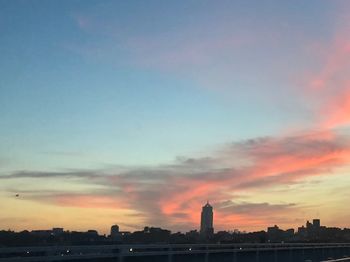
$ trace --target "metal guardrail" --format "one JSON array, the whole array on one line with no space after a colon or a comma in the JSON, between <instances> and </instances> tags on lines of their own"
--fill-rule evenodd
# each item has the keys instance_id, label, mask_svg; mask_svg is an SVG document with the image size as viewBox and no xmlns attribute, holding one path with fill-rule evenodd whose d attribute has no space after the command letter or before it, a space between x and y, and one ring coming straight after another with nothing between
<instances>
[{"instance_id":1,"label":"metal guardrail","mask_svg":"<svg viewBox=\"0 0 350 262\"><path fill-rule=\"evenodd\" d=\"M338 259L326 260L320 262L346 262L350 261L350 257L345 258Z\"/></svg>"},{"instance_id":2,"label":"metal guardrail","mask_svg":"<svg viewBox=\"0 0 350 262\"><path fill-rule=\"evenodd\" d=\"M220 253L230 253L235 254L243 252L255 252L259 257L259 252L270 251L276 252L286 250L306 250L348 248L350 249L350 243L319 243L315 244L311 243L282 243L280 244L192 244L163 244L141 245L104 245L82 246L56 246L32 247L0 248L0 262L23 262L46 261L58 261L92 259L93 258L100 259L115 258L122 262L124 258L128 257L145 256L143 257L156 256L167 256L170 262L174 255L204 254L207 262L209 254ZM350 260L334 260L337 261L350 261Z\"/></svg>"}]
</instances>

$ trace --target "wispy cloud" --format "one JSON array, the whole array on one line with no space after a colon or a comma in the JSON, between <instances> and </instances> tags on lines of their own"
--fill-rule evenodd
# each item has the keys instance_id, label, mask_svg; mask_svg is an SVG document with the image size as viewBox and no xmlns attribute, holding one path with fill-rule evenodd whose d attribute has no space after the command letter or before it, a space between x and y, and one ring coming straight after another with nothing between
<instances>
[{"instance_id":1,"label":"wispy cloud","mask_svg":"<svg viewBox=\"0 0 350 262\"><path fill-rule=\"evenodd\" d=\"M229 214L248 214L254 216L267 216L272 214L276 212L280 213L288 209L288 210L293 211L293 209L297 208L297 205L295 203L279 204L271 204L266 202L260 203L253 203L242 201L244 202L236 202L238 203L228 200L230 201L225 201L216 205L218 212Z\"/></svg>"},{"instance_id":2,"label":"wispy cloud","mask_svg":"<svg viewBox=\"0 0 350 262\"><path fill-rule=\"evenodd\" d=\"M335 29L334 36L329 42L321 42L316 45L317 54L315 58L319 63L316 69L309 69L306 77L308 82L305 86L304 93L306 97L314 106L318 127L323 129L336 128L350 124L350 82L349 78L350 70L350 38L348 35L350 24L348 17L343 12L350 7L344 2L342 7L338 11L339 15L336 19L338 25Z\"/></svg>"},{"instance_id":3,"label":"wispy cloud","mask_svg":"<svg viewBox=\"0 0 350 262\"><path fill-rule=\"evenodd\" d=\"M33 201L42 201L59 206L68 206L84 208L100 208L127 209L143 215L145 223L166 226L170 225L197 226L199 219L199 211L203 203L208 199L212 200L216 211L216 225L223 225L228 222L233 223L249 219L253 222L264 224L271 214L285 214L291 210L298 210L301 203L269 203L231 202L234 194L239 196L242 191L251 191L283 185L289 185L302 182L306 178L313 176L332 175L334 170L347 164L350 158L350 138L333 132L331 136L325 136L316 132L311 132L297 135L284 137L268 137L243 141L230 144L208 157L202 157L178 158L175 162L168 165L149 167L131 167L127 170L99 170L64 172L19 172L0 177L2 180L21 179L55 179L58 183L68 178L77 178L82 183L96 185L95 189L78 193L62 192L22 193Z\"/></svg>"}]
</instances>

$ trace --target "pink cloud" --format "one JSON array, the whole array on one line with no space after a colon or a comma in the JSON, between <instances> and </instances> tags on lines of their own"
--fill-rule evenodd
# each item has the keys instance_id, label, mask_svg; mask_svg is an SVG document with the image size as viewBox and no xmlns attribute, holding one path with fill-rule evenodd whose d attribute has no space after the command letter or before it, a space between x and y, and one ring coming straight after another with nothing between
<instances>
[{"instance_id":1,"label":"pink cloud","mask_svg":"<svg viewBox=\"0 0 350 262\"><path fill-rule=\"evenodd\" d=\"M345 126L350 124L350 82L346 83L345 82L343 86L345 90L338 93L338 95L331 99L327 105L323 108L322 112L326 117L323 122L322 125L327 128L336 128L341 126ZM350 76L350 72L349 70L349 74Z\"/></svg>"},{"instance_id":2,"label":"pink cloud","mask_svg":"<svg viewBox=\"0 0 350 262\"><path fill-rule=\"evenodd\" d=\"M180 158L170 165L133 168L113 172L109 170L59 173L21 172L6 176L0 179L20 179L24 178L41 179L55 179L59 181L71 176L79 178L79 183L93 184L99 186L96 190L73 194L52 192L35 193L30 199L47 202L57 206L67 206L97 209L101 208L116 209L127 209L142 215L143 223L179 229L198 228L201 207L208 199L213 203L215 210L215 223L217 227L223 229L235 225L258 228L265 227L271 220L271 216L276 222L290 223L283 217L290 217L301 213L303 209L303 203L296 203L292 205L287 203L253 203L245 202L239 197L243 191L252 193L282 185L291 185L297 183L303 183L304 179L323 175L332 176L337 169L346 166L350 160L350 138L342 135L333 130L327 130L323 132L304 132L293 136L271 137L253 139L231 144L211 156L198 158ZM227 208L222 204L234 200ZM238 164L242 159L246 160L244 165Z\"/></svg>"},{"instance_id":3,"label":"pink cloud","mask_svg":"<svg viewBox=\"0 0 350 262\"><path fill-rule=\"evenodd\" d=\"M214 171L211 175L201 179L201 175L193 178L185 177L176 178L172 183L177 184L187 184L190 186L180 188L174 192L167 192L168 198L161 203L163 214L168 216L181 211L189 214L194 224L198 221L198 210L200 210L202 203L208 198L219 202L229 199L232 192L239 192L247 189L251 191L263 187L271 187L283 184L290 184L301 181L305 178L312 176L318 176L324 174L331 174L333 169L347 164L350 159L350 146L349 142L338 137L331 140L326 140L314 139L319 135L308 134L305 136L263 140L254 142L253 145L249 144L243 144L239 150L242 155L253 160L251 166L239 170L231 169L218 174ZM218 224L224 225L227 220L227 214L217 213L216 220ZM275 210L276 215L279 211L281 215L286 210ZM234 218L234 210L230 217Z\"/></svg>"},{"instance_id":4,"label":"pink cloud","mask_svg":"<svg viewBox=\"0 0 350 262\"><path fill-rule=\"evenodd\" d=\"M350 123L350 81L349 77L350 73L350 38L346 35L348 33L338 32L333 42L327 46L322 47L323 50L319 56L318 59L321 65L321 70L308 76L308 89L305 90L308 100L316 104L315 108L316 120L318 118L317 127L322 129L333 128L349 125Z\"/></svg>"}]
</instances>

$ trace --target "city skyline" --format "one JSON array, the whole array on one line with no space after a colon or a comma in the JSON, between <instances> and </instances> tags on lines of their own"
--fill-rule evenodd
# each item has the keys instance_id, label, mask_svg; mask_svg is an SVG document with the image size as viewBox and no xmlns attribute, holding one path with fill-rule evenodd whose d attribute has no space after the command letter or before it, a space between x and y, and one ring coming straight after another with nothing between
<instances>
[{"instance_id":1,"label":"city skyline","mask_svg":"<svg viewBox=\"0 0 350 262\"><path fill-rule=\"evenodd\" d=\"M113 223L128 231L137 230L140 224L185 231L199 227L202 206L208 199L215 210L215 231L231 228L253 231L271 226L271 221L283 228L295 228L309 218L321 218L324 224L339 227L350 227L350 210L343 207L349 201L350 171L350 29L349 2L341 0L279 1L275 0L229 1L140 1L82 0L42 1L0 0L0 228L17 230L60 227L81 231L93 228L106 234Z\"/></svg>"},{"instance_id":2,"label":"city skyline","mask_svg":"<svg viewBox=\"0 0 350 262\"><path fill-rule=\"evenodd\" d=\"M214 211L208 200L202 208L199 228L193 228L185 233L190 233L197 232L201 240L209 239L216 233L214 229ZM293 234L295 232L302 235L306 232L315 229L319 230L322 228L327 228L327 226L321 226L320 218L313 218L311 224L309 220L306 221L305 225L299 226L297 228L290 228L286 229L286 232L293 230ZM35 234L45 234L49 235L52 233L55 235L59 235L64 232L64 228L56 226L51 229L37 229L29 231ZM127 234L132 232L120 230L119 225L115 224L110 227L110 232L109 236L115 239L119 239L123 234ZM221 231L237 233L255 233L251 232L241 231L237 228L228 228ZM134 232L140 232L141 228L149 233L149 228L158 229L169 231L166 229L161 229L160 227L146 226L142 226ZM282 230L276 225L267 227L267 234L271 230L272 232L277 231L277 232ZM86 233L98 234L98 231L92 228L90 228ZM349 230L346 227L338 228L339 229ZM67 232L78 232L74 230L68 230ZM257 231L266 231L263 229L261 229ZM0 232L5 230L0 228ZM30 232L25 229L20 232L26 231ZM273 220L269 222L273 224ZM11 228L7 230L12 231ZM179 231L175 233L182 232ZM332 229L333 227L329 227Z\"/></svg>"},{"instance_id":3,"label":"city skyline","mask_svg":"<svg viewBox=\"0 0 350 262\"><path fill-rule=\"evenodd\" d=\"M274 234L274 231L283 231L288 232L292 230L292 234L298 234L302 235L309 231L324 229L334 229L345 230L349 231L350 229L346 227L334 227L325 225L321 225L321 220L318 218L313 218L311 221L307 220L304 225L300 225L295 228L286 228L282 229L271 221L272 224L265 229L261 229L256 231L247 232L249 231L242 231L236 228L234 229L230 229L222 230L215 232L213 225L213 217L209 218L210 222L202 216L200 226L197 228L193 228L186 232L182 231L171 231L165 228L156 227L152 226L140 225L138 229L133 232L121 230L118 224L111 225L107 233L103 232L99 232L97 229L91 228L85 231L65 230L65 228L60 227L56 226L51 229L37 229L31 230L25 229L21 231L14 231L10 229L5 230L0 228L0 232L9 232L20 233L27 232L39 235L45 235L49 236L52 234L59 235L65 232L69 232L73 233L77 232L82 233L91 233L97 235L102 235L114 238L119 239L120 236L127 235L131 233L144 232L149 233L150 229L160 230L169 232L169 234L174 233L174 234L181 233L188 233L192 234L197 233L200 240L204 240L212 238L215 234L219 234L222 232L226 232L236 234L246 234L263 232L270 233ZM203 206L201 214L205 214L208 203L204 206Z\"/></svg>"},{"instance_id":4,"label":"city skyline","mask_svg":"<svg viewBox=\"0 0 350 262\"><path fill-rule=\"evenodd\" d=\"M197 232L201 240L209 239L216 233L214 227L214 211L208 200L205 205L202 207L201 214L200 224L198 229L194 228L190 229L187 233ZM308 219L304 225L297 227L297 231L295 228L290 228L286 229L286 232L293 230L293 234L295 232L299 234L305 234L305 232L316 229L319 230L322 228L327 228L327 226L321 226L320 218L313 218L311 224ZM55 235L59 235L64 232L64 228L55 226L52 230L44 229L39 229L31 230L30 232L38 235L42 234L46 234L50 235L52 233ZM109 236L115 239L119 239L123 234L127 234L132 232L120 230L119 225L115 224L110 227L110 232ZM251 232L241 231L237 228L228 228L221 231L237 233L255 233ZM134 232L139 232L142 228L149 233L149 228L158 229L169 231L166 229L162 229L158 227L143 226ZM282 230L276 224L273 226L267 227L267 234L270 230L273 232L277 230L277 232ZM86 233L98 234L98 231L92 228L90 228ZM78 232L74 230L68 230L67 232ZM344 227L339 229L343 229L345 230L349 228ZM265 231L263 228L257 231ZM5 230L0 228L0 232ZM23 231L29 231L25 228ZM273 224L273 220L269 222ZM7 230L12 231L11 228ZM182 232L179 231L175 233ZM168 232L171 233L171 231Z\"/></svg>"}]
</instances>

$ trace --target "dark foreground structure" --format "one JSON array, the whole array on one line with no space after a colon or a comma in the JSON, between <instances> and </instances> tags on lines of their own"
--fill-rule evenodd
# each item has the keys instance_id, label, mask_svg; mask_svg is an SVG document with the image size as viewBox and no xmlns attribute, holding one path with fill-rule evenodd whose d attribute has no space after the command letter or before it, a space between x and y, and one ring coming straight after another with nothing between
<instances>
[{"instance_id":1,"label":"dark foreground structure","mask_svg":"<svg viewBox=\"0 0 350 262\"><path fill-rule=\"evenodd\" d=\"M52 261L100 262L104 261L109 262L113 261L118 262L145 262L149 261L156 262L241 262L305 262L336 261L350 261L350 259L343 259L350 256L350 244L346 243L325 243L309 244L311 243L285 244L219 244L169 245L165 244L155 245L116 245L82 246L32 247L0 248L0 262L21 262Z\"/></svg>"}]
</instances>

